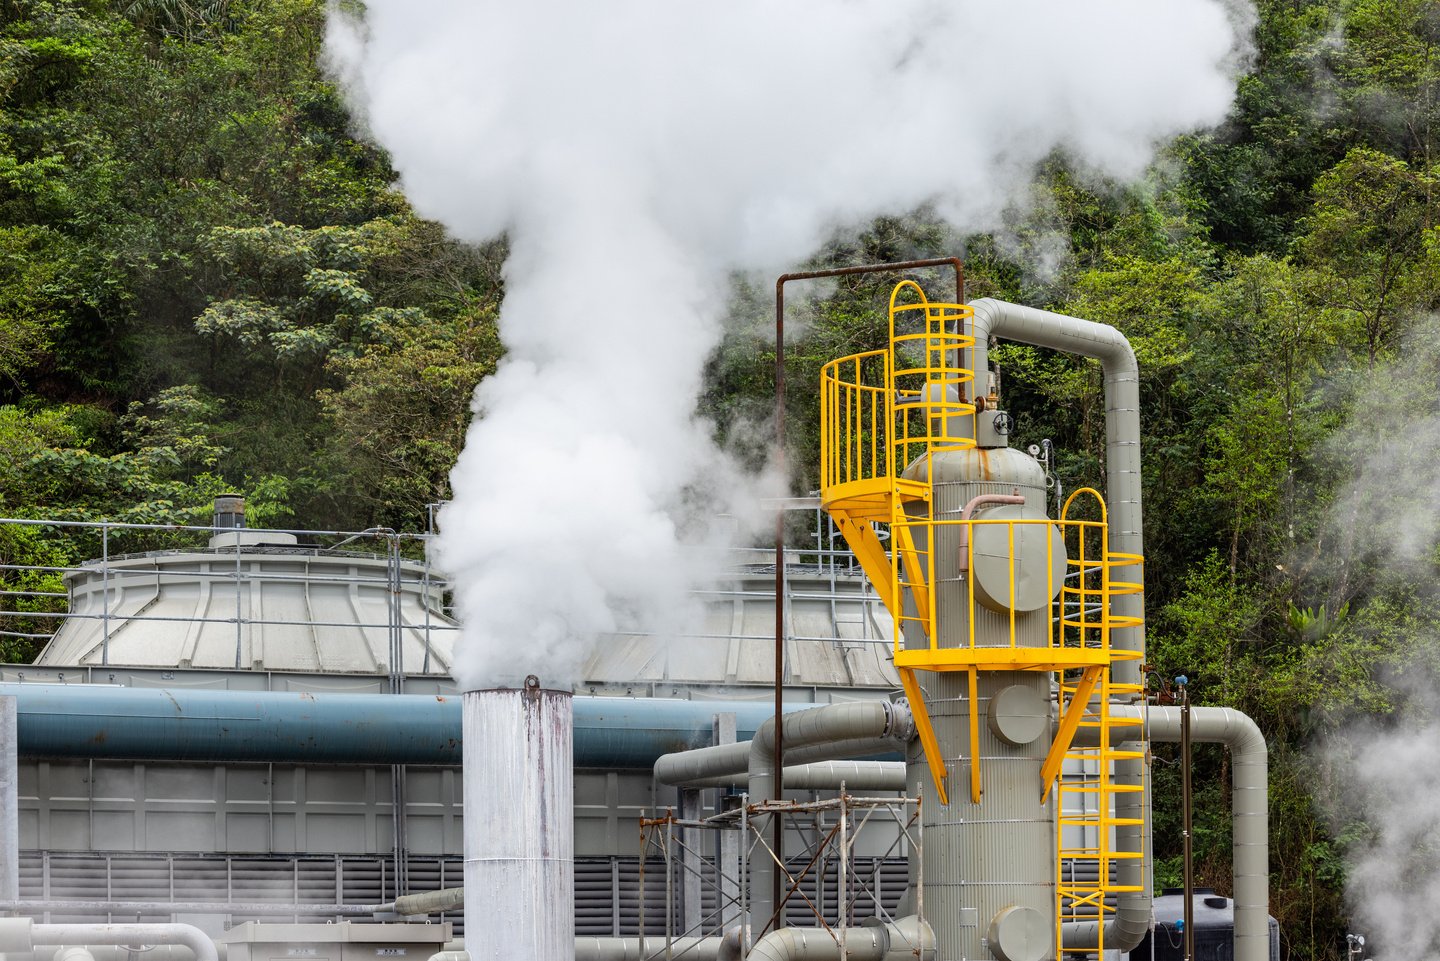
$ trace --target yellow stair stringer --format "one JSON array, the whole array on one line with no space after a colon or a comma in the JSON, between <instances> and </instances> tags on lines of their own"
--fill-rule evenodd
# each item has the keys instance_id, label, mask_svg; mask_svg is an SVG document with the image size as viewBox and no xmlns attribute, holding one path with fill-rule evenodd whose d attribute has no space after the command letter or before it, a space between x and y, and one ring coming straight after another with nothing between
<instances>
[{"instance_id":1,"label":"yellow stair stringer","mask_svg":"<svg viewBox=\"0 0 1440 961\"><path fill-rule=\"evenodd\" d=\"M889 556L870 522L864 519L858 519L842 509L831 508L829 513L864 572L876 590L893 620L898 614L898 600Z\"/></svg>"}]
</instances>

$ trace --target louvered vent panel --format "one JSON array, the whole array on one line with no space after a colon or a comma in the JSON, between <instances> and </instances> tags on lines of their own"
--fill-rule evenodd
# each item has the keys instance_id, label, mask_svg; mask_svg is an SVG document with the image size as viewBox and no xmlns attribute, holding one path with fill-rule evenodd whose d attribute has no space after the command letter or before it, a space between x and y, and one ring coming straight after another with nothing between
<instances>
[{"instance_id":1,"label":"louvered vent panel","mask_svg":"<svg viewBox=\"0 0 1440 961\"><path fill-rule=\"evenodd\" d=\"M612 858L578 858L575 864L575 922L577 935L594 936L607 936L616 934L616 908L614 894L615 888L616 866Z\"/></svg>"},{"instance_id":2,"label":"louvered vent panel","mask_svg":"<svg viewBox=\"0 0 1440 961\"><path fill-rule=\"evenodd\" d=\"M390 876L389 865L379 859L351 857L340 860L344 903L367 904L381 903L394 899L388 895L388 884Z\"/></svg>"},{"instance_id":3,"label":"louvered vent panel","mask_svg":"<svg viewBox=\"0 0 1440 961\"><path fill-rule=\"evenodd\" d=\"M21 859L21 893L26 900L115 900L346 904L379 904L393 899L393 863L385 856L270 858L184 856L116 857L99 854L31 855ZM575 911L577 935L634 936L640 932L641 872L637 858L579 858L575 865ZM876 914L875 899L893 916L909 879L906 859L859 858L853 863L850 890L855 902L850 919L856 923ZM412 893L463 885L463 862L458 858L411 858L408 870ZM657 936L665 932L665 864L661 858L646 861L643 888L646 933ZM839 922L838 864L831 862L802 881L800 891L822 909L827 925ZM703 932L713 935L718 929L718 875L713 861L705 861L700 889ZM334 916L303 913L296 915L231 915L231 925L247 920L325 922ZM787 907L787 921L808 928L817 924L812 908L797 895ZM674 870L673 930L683 931L683 873L677 864ZM63 915L52 912L46 919L55 923L84 923L106 918L97 914ZM463 910L458 909L436 919L453 923L456 937L463 936ZM163 922L173 920L169 915L144 915L139 920ZM107 918L116 922L138 920L131 914ZM796 859L790 867L798 872L806 862Z\"/></svg>"}]
</instances>

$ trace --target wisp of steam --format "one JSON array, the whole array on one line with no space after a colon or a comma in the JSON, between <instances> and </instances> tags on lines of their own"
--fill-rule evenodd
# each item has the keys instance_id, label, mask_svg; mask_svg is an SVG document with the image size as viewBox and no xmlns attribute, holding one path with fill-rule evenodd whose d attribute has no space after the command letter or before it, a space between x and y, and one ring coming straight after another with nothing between
<instances>
[{"instance_id":1,"label":"wisp of steam","mask_svg":"<svg viewBox=\"0 0 1440 961\"><path fill-rule=\"evenodd\" d=\"M1440 791L1440 693L1433 617L1419 616L1393 620L1385 636L1371 642L1387 651L1374 679L1386 686L1392 711L1383 717L1366 716L1359 708L1327 720L1334 729L1316 748L1330 787L1320 795L1321 807L1346 843L1346 895L1353 929L1370 939L1364 956L1386 961L1440 958L1440 918L1433 907L1440 901L1440 807L1432 800ZM1440 368L1440 316L1417 317L1393 361L1367 372L1357 388L1347 423L1335 433L1326 451L1337 473L1347 479L1336 495L1328 528L1336 536L1328 557L1337 568L1329 576L1343 593L1362 581L1377 593L1404 596L1417 613L1437 609L1436 561L1440 551L1440 405L1434 372Z\"/></svg>"},{"instance_id":2,"label":"wisp of steam","mask_svg":"<svg viewBox=\"0 0 1440 961\"><path fill-rule=\"evenodd\" d=\"M362 20L336 12L328 40L331 61L369 131L390 151L413 206L471 241L507 234L511 245L500 325L508 355L476 392L474 424L452 477L454 499L441 513L437 561L453 576L463 628L456 678L465 686L491 686L536 671L553 684L574 682L596 637L639 625L660 631L697 574L677 535L687 503L712 497L714 511L744 512L759 490L716 451L694 413L703 362L719 338L726 278L736 271L778 272L803 260L836 231L927 204L966 232L989 229L1026 192L1036 163L1059 147L1088 169L1119 179L1139 175L1166 138L1222 120L1247 43L1245 0L1107 0L1103 3L905 0L675 2L671 0L433 0L366 0Z\"/></svg>"}]
</instances>

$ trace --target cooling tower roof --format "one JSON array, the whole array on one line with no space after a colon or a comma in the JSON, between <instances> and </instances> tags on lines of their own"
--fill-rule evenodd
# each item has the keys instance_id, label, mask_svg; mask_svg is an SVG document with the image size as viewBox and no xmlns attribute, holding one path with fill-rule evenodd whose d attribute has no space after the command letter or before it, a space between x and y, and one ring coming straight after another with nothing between
<instances>
[{"instance_id":1,"label":"cooling tower roof","mask_svg":"<svg viewBox=\"0 0 1440 961\"><path fill-rule=\"evenodd\" d=\"M321 550L281 543L152 553L91 563L66 576L72 600L66 622L37 659L37 666L109 665L333 673L449 673L456 625L441 612L441 585L421 563L402 560L396 565L384 556Z\"/></svg>"}]
</instances>

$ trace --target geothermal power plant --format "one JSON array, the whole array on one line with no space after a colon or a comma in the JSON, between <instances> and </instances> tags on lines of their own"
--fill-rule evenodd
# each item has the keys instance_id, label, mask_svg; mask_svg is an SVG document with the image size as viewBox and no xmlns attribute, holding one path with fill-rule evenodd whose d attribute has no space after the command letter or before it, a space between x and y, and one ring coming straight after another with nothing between
<instances>
[{"instance_id":1,"label":"geothermal power plant","mask_svg":"<svg viewBox=\"0 0 1440 961\"><path fill-rule=\"evenodd\" d=\"M0 630L48 641L35 664L0 665L0 953L45 961L369 961L628 961L642 959L1041 961L1064 958L1278 960L1278 934L1268 912L1267 754L1262 732L1235 710L1156 703L1145 665L1139 391L1135 354L1113 327L992 299L963 303L958 261L955 303L934 301L911 279L894 285L884 347L830 361L816 384L822 417L818 492L779 504L777 545L737 550L724 579L692 598L693 620L678 637L638 633L596 637L579 684L558 683L520 637L496 638L523 682L465 691L451 678L457 634L446 575L425 561L428 532L269 531L247 527L242 496L217 500L213 525L203 529L7 519L32 537L67 535L95 545L90 562L35 571L63 578L64 590L7 593ZM1228 749L1233 773L1233 899L1202 890L1156 895L1152 865L1150 745L1184 740ZM1016 436L988 349L1003 340L1094 359L1104 371L1105 488L1063 490L1047 447Z\"/></svg>"}]
</instances>

